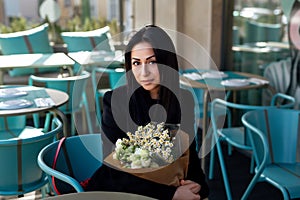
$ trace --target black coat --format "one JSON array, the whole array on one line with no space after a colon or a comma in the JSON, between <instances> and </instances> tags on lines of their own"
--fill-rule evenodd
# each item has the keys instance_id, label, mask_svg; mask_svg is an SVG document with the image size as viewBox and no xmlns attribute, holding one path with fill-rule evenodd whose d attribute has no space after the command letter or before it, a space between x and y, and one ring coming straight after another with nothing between
<instances>
[{"instance_id":1,"label":"black coat","mask_svg":"<svg viewBox=\"0 0 300 200\"><path fill-rule=\"evenodd\" d=\"M180 128L185 132L190 134L190 139L194 138L194 101L190 92L182 89L175 93L174 98L171 98L169 112L161 112L165 106L160 105L160 101L151 99L149 94L141 88L138 89L132 93L127 90L126 85L111 92L107 92L103 99L102 131L107 138L104 137L104 144L105 156L113 151L113 145L118 139L126 137L125 131L130 131L133 133L138 125L145 125L151 121L161 122L162 121L173 124L180 124ZM103 165L93 176L90 181L87 190L95 190L114 191L134 193L164 200L172 199L177 187L171 186L167 186L143 179L128 173L116 170ZM200 196L206 199L209 191L204 174L201 168L200 160L197 155L195 141L194 139L189 149L190 154L189 159L188 171L186 179L194 181L201 185ZM150 108L150 117L149 115Z\"/></svg>"}]
</instances>

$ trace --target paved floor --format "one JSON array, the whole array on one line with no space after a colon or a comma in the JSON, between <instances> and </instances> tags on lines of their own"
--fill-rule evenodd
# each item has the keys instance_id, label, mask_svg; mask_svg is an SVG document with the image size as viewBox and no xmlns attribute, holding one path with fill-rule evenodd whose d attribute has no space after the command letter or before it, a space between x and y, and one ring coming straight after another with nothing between
<instances>
[{"instance_id":1,"label":"paved floor","mask_svg":"<svg viewBox=\"0 0 300 200\"><path fill-rule=\"evenodd\" d=\"M42 199L42 195L41 195L40 191L33 191L35 192L28 193L23 196L23 197L11 196L7 197L9 196L0 196L0 200L35 200Z\"/></svg>"},{"instance_id":2,"label":"paved floor","mask_svg":"<svg viewBox=\"0 0 300 200\"><path fill-rule=\"evenodd\" d=\"M241 153L237 151L233 151L233 153L230 157L224 154L229 176L232 192L233 199L240 199L243 193L246 188L252 177L252 176L249 172L250 158ZM258 183L252 192L249 199L258 200L281 200L282 198L281 192L269 184L265 183ZM212 180L207 180L210 188L210 193L209 200L227 200L226 196L223 181L221 176L219 167L218 162L216 162L215 171L215 178ZM20 200L24 199L29 200L37 199L41 199L41 193L38 191L27 194L23 197L19 198ZM0 200L6 200L17 199L17 197L0 197ZM205 169L207 175L208 173L208 166L210 160L206 159L206 165ZM205 158L209 158L209 154L208 156Z\"/></svg>"},{"instance_id":3,"label":"paved floor","mask_svg":"<svg viewBox=\"0 0 300 200\"><path fill-rule=\"evenodd\" d=\"M250 171L250 158L244 154L235 150L231 156L229 156L225 153L223 154L225 159L226 167L227 165L228 177L230 182L232 194L232 198L237 200L241 198L248 185L250 182L253 175L249 173ZM279 200L283 199L281 193L278 189L267 183L262 182L257 184L250 195L249 199L258 200ZM227 199L224 186L219 164L216 160L215 169L215 175L214 179L208 181L210 189L210 193L209 200L223 200ZM206 174L208 174L209 158L209 154L207 158L205 163L206 169L205 167ZM226 145L223 146L225 152Z\"/></svg>"},{"instance_id":4,"label":"paved floor","mask_svg":"<svg viewBox=\"0 0 300 200\"><path fill-rule=\"evenodd\" d=\"M244 154L235 150L231 156L229 156L225 153L224 154L225 160L227 167L232 193L233 199L236 200L240 199L242 195L249 183L253 175L249 173L250 160L251 159ZM276 188L266 183L258 183L253 190L249 198L251 200L279 200L283 199L280 191ZM220 168L216 160L215 171L215 176L213 180L207 180L210 188L210 193L209 200L227 200L226 196L222 176L221 178ZM25 200L41 199L41 194L39 190L35 192L29 193L20 198L16 197L6 197L0 196L0 200L10 200L14 199ZM205 161L205 171L208 175L209 155L207 155ZM223 145L224 153L227 146Z\"/></svg>"}]
</instances>

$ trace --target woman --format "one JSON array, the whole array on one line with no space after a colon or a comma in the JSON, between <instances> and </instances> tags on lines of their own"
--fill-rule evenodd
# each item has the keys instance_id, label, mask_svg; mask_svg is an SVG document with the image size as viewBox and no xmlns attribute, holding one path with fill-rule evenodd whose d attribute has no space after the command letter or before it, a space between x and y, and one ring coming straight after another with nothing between
<instances>
[{"instance_id":1,"label":"woman","mask_svg":"<svg viewBox=\"0 0 300 200\"><path fill-rule=\"evenodd\" d=\"M130 131L134 133L138 126L147 124L152 121L174 124L180 124L180 129L189 134L191 143L189 150L189 159L187 176L180 183L179 187L169 186L151 181L108 167L104 165L94 174L89 183L88 190L99 190L127 192L139 194L159 199L202 199L208 197L208 189L196 150L194 138L194 104L192 95L186 90L180 89L179 85L178 64L175 48L170 38L166 32L157 26L150 25L143 28L132 37L127 46L125 54L125 62L127 81L127 85L106 93L103 99L103 106L102 129L107 138L114 144L120 138L126 137L126 132Z\"/></svg>"}]
</instances>

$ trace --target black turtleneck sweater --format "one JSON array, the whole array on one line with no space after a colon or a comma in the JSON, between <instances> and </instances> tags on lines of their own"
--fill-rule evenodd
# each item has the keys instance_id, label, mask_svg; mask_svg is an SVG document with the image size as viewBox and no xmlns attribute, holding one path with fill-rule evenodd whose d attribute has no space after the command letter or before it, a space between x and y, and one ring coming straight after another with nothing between
<instances>
[{"instance_id":1,"label":"black turtleneck sweater","mask_svg":"<svg viewBox=\"0 0 300 200\"><path fill-rule=\"evenodd\" d=\"M182 89L175 93L170 100L168 112L165 111L165 106L161 104L160 100L151 99L150 95L144 90L141 87L132 93L128 92L127 87L123 86L112 91L106 93L103 100L102 130L104 134L104 148L105 156L113 151L113 144L120 138L127 137L125 132L130 131L133 133L139 125L145 125L151 121L160 122L164 122L172 124L180 124L181 129L190 135L192 142L189 149L189 160L188 171L186 179L199 183L201 186L200 195L202 199L207 197L209 192L208 186L206 182L205 176L201 168L200 160L197 155L194 137L194 101L190 92ZM115 191L133 193L151 197L165 200L172 199L177 187L164 185L140 178L131 174L113 169L103 164L91 178L87 190L90 191L100 190L105 191Z\"/></svg>"}]
</instances>

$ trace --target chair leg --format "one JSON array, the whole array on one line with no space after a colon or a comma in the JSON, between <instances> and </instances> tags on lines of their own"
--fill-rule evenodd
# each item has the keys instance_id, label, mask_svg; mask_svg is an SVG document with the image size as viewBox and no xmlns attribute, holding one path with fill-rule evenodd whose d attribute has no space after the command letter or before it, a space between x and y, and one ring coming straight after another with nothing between
<instances>
[{"instance_id":1,"label":"chair leg","mask_svg":"<svg viewBox=\"0 0 300 200\"><path fill-rule=\"evenodd\" d=\"M260 168L257 173L254 176L248 186L241 199L241 200L245 200L248 199L249 196L254 187L258 181L260 177L262 171ZM284 199L286 200L286 199L285 197ZM287 200L288 199L290 198L287 198Z\"/></svg>"},{"instance_id":2,"label":"chair leg","mask_svg":"<svg viewBox=\"0 0 300 200\"><path fill-rule=\"evenodd\" d=\"M232 125L232 117L231 112L228 108L226 111L227 117L227 125L229 129ZM231 156L232 154L232 145L230 144L228 144L228 155ZM226 95L226 100L228 98ZM230 96L230 93L229 94Z\"/></svg>"},{"instance_id":3,"label":"chair leg","mask_svg":"<svg viewBox=\"0 0 300 200\"><path fill-rule=\"evenodd\" d=\"M210 158L209 171L209 175L208 177L210 180L214 178L214 171L215 155L215 145L214 147L215 143L214 136L212 136L211 147Z\"/></svg>"},{"instance_id":4,"label":"chair leg","mask_svg":"<svg viewBox=\"0 0 300 200\"><path fill-rule=\"evenodd\" d=\"M88 129L89 133L93 133L93 129L90 115L89 111L89 107L86 94L84 91L83 98L83 102L85 109L86 119L88 127Z\"/></svg>"},{"instance_id":5,"label":"chair leg","mask_svg":"<svg viewBox=\"0 0 300 200\"><path fill-rule=\"evenodd\" d=\"M221 170L223 178L225 188L227 197L228 200L231 200L232 198L230 189L229 180L228 180L226 168L222 152L220 141L217 140L217 138L215 138L216 142L217 151L218 155L221 168Z\"/></svg>"},{"instance_id":6,"label":"chair leg","mask_svg":"<svg viewBox=\"0 0 300 200\"><path fill-rule=\"evenodd\" d=\"M255 162L254 157L255 156L251 155L251 159L250 170L250 174L253 174L254 172L254 162L255 164L254 160Z\"/></svg>"},{"instance_id":7,"label":"chair leg","mask_svg":"<svg viewBox=\"0 0 300 200\"><path fill-rule=\"evenodd\" d=\"M41 188L41 195L42 195L41 199L46 199L50 196L53 196L51 185L48 183L46 185Z\"/></svg>"},{"instance_id":8,"label":"chair leg","mask_svg":"<svg viewBox=\"0 0 300 200\"><path fill-rule=\"evenodd\" d=\"M47 113L45 118L44 129L43 128L44 132L48 132L49 130L50 125L51 121L51 113Z\"/></svg>"},{"instance_id":9,"label":"chair leg","mask_svg":"<svg viewBox=\"0 0 300 200\"><path fill-rule=\"evenodd\" d=\"M74 120L75 120L74 115L76 113L72 113L71 116L71 135L74 136L75 134L75 129L76 131Z\"/></svg>"},{"instance_id":10,"label":"chair leg","mask_svg":"<svg viewBox=\"0 0 300 200\"><path fill-rule=\"evenodd\" d=\"M33 118L34 126L35 128L39 128L40 126L39 114L33 114Z\"/></svg>"},{"instance_id":11,"label":"chair leg","mask_svg":"<svg viewBox=\"0 0 300 200\"><path fill-rule=\"evenodd\" d=\"M228 155L231 156L232 154L232 145L230 144L228 144Z\"/></svg>"},{"instance_id":12,"label":"chair leg","mask_svg":"<svg viewBox=\"0 0 300 200\"><path fill-rule=\"evenodd\" d=\"M47 188L48 184L47 184L41 188L41 191L42 199L45 199L46 197L47 191L48 189Z\"/></svg>"},{"instance_id":13,"label":"chair leg","mask_svg":"<svg viewBox=\"0 0 300 200\"><path fill-rule=\"evenodd\" d=\"M101 125L101 119L102 115L101 114L100 99L100 94L99 96L98 92L96 92L95 96L96 112L95 110L98 122L98 123L96 124Z\"/></svg>"}]
</instances>

